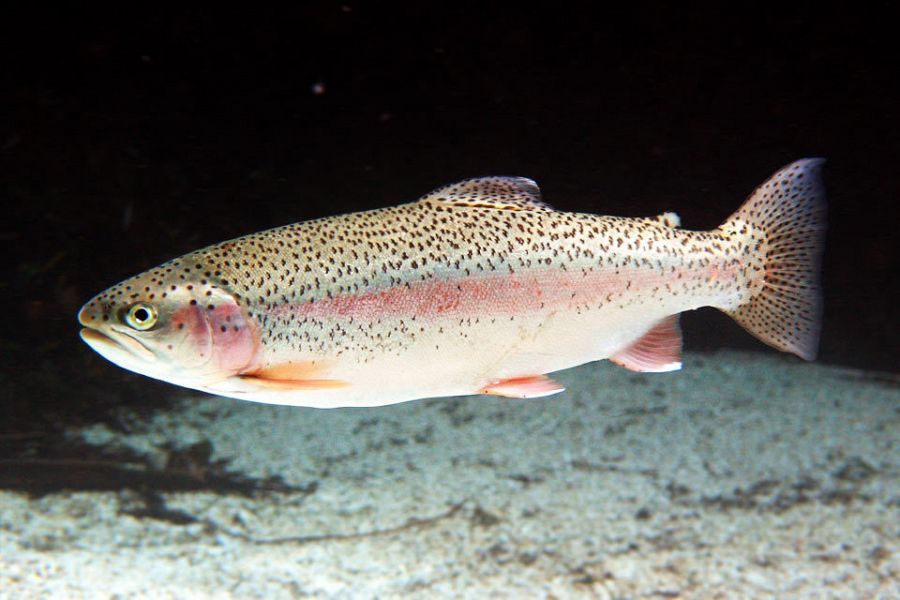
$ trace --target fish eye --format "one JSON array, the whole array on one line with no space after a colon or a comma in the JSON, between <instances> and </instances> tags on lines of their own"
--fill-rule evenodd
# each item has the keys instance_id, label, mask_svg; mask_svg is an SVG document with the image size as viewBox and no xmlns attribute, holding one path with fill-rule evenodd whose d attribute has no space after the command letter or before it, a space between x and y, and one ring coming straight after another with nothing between
<instances>
[{"instance_id":1,"label":"fish eye","mask_svg":"<svg viewBox=\"0 0 900 600\"><path fill-rule=\"evenodd\" d=\"M132 328L139 331L145 331L152 328L157 322L158 318L158 314L156 309L153 305L142 302L138 302L129 307L124 316L124 320L127 325Z\"/></svg>"}]
</instances>

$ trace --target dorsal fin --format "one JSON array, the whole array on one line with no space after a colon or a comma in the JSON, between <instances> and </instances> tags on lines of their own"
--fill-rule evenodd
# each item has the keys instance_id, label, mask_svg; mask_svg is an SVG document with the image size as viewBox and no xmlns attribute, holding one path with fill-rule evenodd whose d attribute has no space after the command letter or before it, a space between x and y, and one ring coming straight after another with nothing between
<instances>
[{"instance_id":1,"label":"dorsal fin","mask_svg":"<svg viewBox=\"0 0 900 600\"><path fill-rule=\"evenodd\" d=\"M523 177L483 177L465 180L439 188L420 198L420 202L440 203L465 207L480 207L507 210L520 210L553 209L542 201L540 189L534 181Z\"/></svg>"}]
</instances>

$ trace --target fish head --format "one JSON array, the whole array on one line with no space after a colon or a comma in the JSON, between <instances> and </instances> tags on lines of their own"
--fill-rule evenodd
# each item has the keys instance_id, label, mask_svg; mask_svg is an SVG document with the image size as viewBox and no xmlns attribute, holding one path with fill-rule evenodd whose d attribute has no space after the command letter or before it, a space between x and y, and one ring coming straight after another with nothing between
<instances>
[{"instance_id":1,"label":"fish head","mask_svg":"<svg viewBox=\"0 0 900 600\"><path fill-rule=\"evenodd\" d=\"M252 367L260 347L258 327L241 304L239 297L223 285L208 278L187 276L164 266L124 281L100 293L84 305L77 317L82 326L81 337L91 348L118 366L140 374L194 389L204 389Z\"/></svg>"}]
</instances>

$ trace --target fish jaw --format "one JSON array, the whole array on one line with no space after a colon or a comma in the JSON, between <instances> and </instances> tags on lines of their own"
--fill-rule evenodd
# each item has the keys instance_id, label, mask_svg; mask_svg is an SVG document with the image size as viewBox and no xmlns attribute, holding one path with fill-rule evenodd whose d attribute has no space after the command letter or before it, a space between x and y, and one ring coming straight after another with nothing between
<instances>
[{"instance_id":1,"label":"fish jaw","mask_svg":"<svg viewBox=\"0 0 900 600\"><path fill-rule=\"evenodd\" d=\"M80 332L81 339L96 352L114 364L131 371L144 371L150 366L158 363L156 356L139 342L126 334L109 330L105 333L93 328L83 327Z\"/></svg>"}]
</instances>

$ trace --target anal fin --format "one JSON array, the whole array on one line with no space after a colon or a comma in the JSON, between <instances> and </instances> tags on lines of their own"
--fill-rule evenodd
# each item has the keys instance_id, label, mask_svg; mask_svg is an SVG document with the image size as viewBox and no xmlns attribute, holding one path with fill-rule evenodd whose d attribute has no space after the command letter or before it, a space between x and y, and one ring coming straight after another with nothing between
<instances>
[{"instance_id":1,"label":"anal fin","mask_svg":"<svg viewBox=\"0 0 900 600\"><path fill-rule=\"evenodd\" d=\"M614 354L609 360L632 371L645 372L666 372L681 369L681 357L682 339L677 315L672 315L662 320L641 337L630 345Z\"/></svg>"},{"instance_id":2,"label":"anal fin","mask_svg":"<svg viewBox=\"0 0 900 600\"><path fill-rule=\"evenodd\" d=\"M564 391L565 387L545 375L535 375L498 380L483 388L480 393L512 398L537 398L552 395Z\"/></svg>"}]
</instances>

